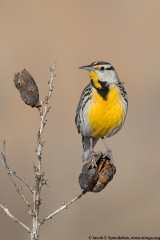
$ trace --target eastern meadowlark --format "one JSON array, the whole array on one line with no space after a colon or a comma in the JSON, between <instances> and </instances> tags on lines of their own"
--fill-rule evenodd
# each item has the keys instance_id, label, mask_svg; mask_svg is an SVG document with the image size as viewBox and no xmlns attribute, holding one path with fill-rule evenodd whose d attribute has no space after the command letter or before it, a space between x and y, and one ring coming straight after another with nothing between
<instances>
[{"instance_id":1,"label":"eastern meadowlark","mask_svg":"<svg viewBox=\"0 0 160 240\"><path fill-rule=\"evenodd\" d=\"M75 121L78 131L82 135L83 153L82 158L84 162L90 159L92 155L92 151L95 145L100 138L102 139L107 149L105 138L109 137L117 133L122 127L126 117L128 106L128 101L127 94L122 83L119 79L117 74L114 68L111 64L106 62L101 61L99 62L94 62L89 65L80 67L80 69L84 69L89 71L91 81L83 91L81 95L79 103L77 108Z\"/></svg>"}]
</instances>

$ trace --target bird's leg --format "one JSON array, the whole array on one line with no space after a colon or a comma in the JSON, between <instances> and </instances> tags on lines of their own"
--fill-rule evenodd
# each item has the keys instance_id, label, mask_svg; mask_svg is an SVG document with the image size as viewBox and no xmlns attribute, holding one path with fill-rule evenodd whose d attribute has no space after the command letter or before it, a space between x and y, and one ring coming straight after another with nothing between
<instances>
[{"instance_id":1,"label":"bird's leg","mask_svg":"<svg viewBox=\"0 0 160 240\"><path fill-rule=\"evenodd\" d=\"M110 160L113 165L113 159L112 152L108 145L106 141L106 138L105 137L101 137L104 144L106 148L106 153Z\"/></svg>"},{"instance_id":2,"label":"bird's leg","mask_svg":"<svg viewBox=\"0 0 160 240\"><path fill-rule=\"evenodd\" d=\"M95 167L96 166L97 168L97 165L95 159L95 154L93 150L93 138L90 138L90 156L91 160Z\"/></svg>"},{"instance_id":3,"label":"bird's leg","mask_svg":"<svg viewBox=\"0 0 160 240\"><path fill-rule=\"evenodd\" d=\"M106 141L106 138L105 137L101 137L103 142L105 146L107 151L110 150L108 145Z\"/></svg>"},{"instance_id":4,"label":"bird's leg","mask_svg":"<svg viewBox=\"0 0 160 240\"><path fill-rule=\"evenodd\" d=\"M94 156L93 147L93 138L90 138L90 157L92 161L93 159L93 154Z\"/></svg>"}]
</instances>

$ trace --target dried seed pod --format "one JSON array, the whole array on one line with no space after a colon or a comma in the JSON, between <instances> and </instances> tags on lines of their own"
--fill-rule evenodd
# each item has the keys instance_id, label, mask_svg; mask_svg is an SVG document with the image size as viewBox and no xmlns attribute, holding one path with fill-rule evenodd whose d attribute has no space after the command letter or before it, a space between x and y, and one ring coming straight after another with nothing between
<instances>
[{"instance_id":1,"label":"dried seed pod","mask_svg":"<svg viewBox=\"0 0 160 240\"><path fill-rule=\"evenodd\" d=\"M96 166L90 162L87 162L87 163L83 165L82 171L79 177L79 183L81 188L86 191L92 191L95 186L97 182L99 177L98 170Z\"/></svg>"},{"instance_id":2,"label":"dried seed pod","mask_svg":"<svg viewBox=\"0 0 160 240\"><path fill-rule=\"evenodd\" d=\"M90 162L85 163L82 168L82 171L79 177L79 183L81 188L85 191L92 191L96 184L99 178L98 167L97 169L96 163L95 165L92 161L88 161ZM101 155L101 153L97 153L96 155L95 153L95 163L98 160Z\"/></svg>"},{"instance_id":3,"label":"dried seed pod","mask_svg":"<svg viewBox=\"0 0 160 240\"><path fill-rule=\"evenodd\" d=\"M85 163L82 168L82 171L79 177L79 183L81 188L85 191L92 191L96 184L99 178L98 167L97 169L96 163L95 165L92 161L88 161L90 162ZM95 153L95 163L102 155L101 153Z\"/></svg>"},{"instance_id":4,"label":"dried seed pod","mask_svg":"<svg viewBox=\"0 0 160 240\"><path fill-rule=\"evenodd\" d=\"M82 170L82 172L79 177L79 183L81 188L86 191L97 192L99 192L105 188L107 184L111 181L116 171L116 169L112 162L112 158L111 151L108 155L108 153L102 154L103 153L98 153L95 158L96 166L91 161L84 164Z\"/></svg>"},{"instance_id":5,"label":"dried seed pod","mask_svg":"<svg viewBox=\"0 0 160 240\"><path fill-rule=\"evenodd\" d=\"M95 186L92 191L93 192L99 192L103 190L106 186L112 179L114 175L116 172L116 168L108 157L108 156L104 154L99 160L98 158L97 165L99 174L99 178Z\"/></svg>"},{"instance_id":6,"label":"dried seed pod","mask_svg":"<svg viewBox=\"0 0 160 240\"><path fill-rule=\"evenodd\" d=\"M32 78L31 74L25 69L21 71L21 73L17 72L19 73L15 74L13 80L16 87L19 91L22 99L26 104L31 106L32 107L39 107L39 95L38 88L33 77Z\"/></svg>"}]
</instances>

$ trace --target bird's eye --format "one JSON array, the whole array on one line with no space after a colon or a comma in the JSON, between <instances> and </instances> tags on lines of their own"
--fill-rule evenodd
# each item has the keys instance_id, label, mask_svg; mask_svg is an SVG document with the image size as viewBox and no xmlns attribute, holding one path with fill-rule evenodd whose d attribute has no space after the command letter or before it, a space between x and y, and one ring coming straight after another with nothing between
<instances>
[{"instance_id":1,"label":"bird's eye","mask_svg":"<svg viewBox=\"0 0 160 240\"><path fill-rule=\"evenodd\" d=\"M103 65L100 69L103 71L104 69Z\"/></svg>"}]
</instances>

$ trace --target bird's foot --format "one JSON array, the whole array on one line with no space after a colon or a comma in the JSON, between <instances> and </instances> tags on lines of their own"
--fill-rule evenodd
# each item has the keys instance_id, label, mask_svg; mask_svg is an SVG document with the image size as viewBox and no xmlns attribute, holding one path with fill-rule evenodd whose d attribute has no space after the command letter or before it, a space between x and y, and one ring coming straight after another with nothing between
<instances>
[{"instance_id":1,"label":"bird's foot","mask_svg":"<svg viewBox=\"0 0 160 240\"><path fill-rule=\"evenodd\" d=\"M92 151L90 155L90 159L93 165L93 166L97 168L97 163L96 163L99 158L101 157L102 153L100 152L96 152Z\"/></svg>"},{"instance_id":2,"label":"bird's foot","mask_svg":"<svg viewBox=\"0 0 160 240\"><path fill-rule=\"evenodd\" d=\"M96 154L93 150L90 154L90 159L93 165L93 166L97 168L96 159Z\"/></svg>"}]
</instances>

